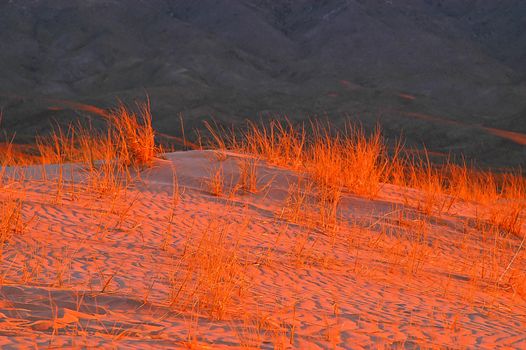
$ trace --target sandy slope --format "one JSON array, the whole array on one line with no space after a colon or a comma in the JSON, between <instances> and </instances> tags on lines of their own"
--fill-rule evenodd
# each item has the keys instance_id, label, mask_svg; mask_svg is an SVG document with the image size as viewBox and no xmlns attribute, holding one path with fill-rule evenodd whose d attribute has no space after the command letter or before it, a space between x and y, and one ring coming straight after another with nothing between
<instances>
[{"instance_id":1,"label":"sandy slope","mask_svg":"<svg viewBox=\"0 0 526 350\"><path fill-rule=\"evenodd\" d=\"M210 151L193 151L168 154L119 195L103 194L97 198L85 192L80 175L57 197L56 167L49 166L44 180L39 167L8 170L27 177L23 184L13 183L0 192L1 198L22 197L24 217L30 221L26 230L4 245L1 265L0 308L0 346L5 349L22 347L171 348L190 346L197 348L279 347L292 348L465 348L526 347L526 290L515 283L516 275L507 274L498 288L492 282L502 274L521 241L516 237L484 237L473 222L477 206L456 203L447 214L434 217L424 216L411 206L411 197L401 189L385 185L379 198L372 200L345 194L341 206L341 224L333 230L291 222L283 209L289 188L300 174L262 164L257 171L260 188L269 183L260 193L239 193L217 197L208 193L206 183L215 168L222 166L227 188L237 183L240 157L230 153L222 162ZM184 291L185 276L197 280L222 264L236 267L222 272L215 289L204 284ZM181 194L169 225L173 198L173 168L176 172ZM526 265L520 253L513 270L524 271ZM68 179L70 167L65 165L63 178ZM212 304L210 295L224 296ZM169 298L182 288L175 301ZM200 251L200 258L187 252ZM302 223L311 221L306 213ZM218 250L225 254L216 259Z\"/></svg>"}]
</instances>

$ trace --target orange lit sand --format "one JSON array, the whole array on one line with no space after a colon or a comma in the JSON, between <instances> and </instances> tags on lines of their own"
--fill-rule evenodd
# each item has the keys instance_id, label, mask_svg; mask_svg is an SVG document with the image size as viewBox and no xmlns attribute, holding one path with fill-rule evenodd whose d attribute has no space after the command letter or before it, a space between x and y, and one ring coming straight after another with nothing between
<instances>
[{"instance_id":1,"label":"orange lit sand","mask_svg":"<svg viewBox=\"0 0 526 350\"><path fill-rule=\"evenodd\" d=\"M521 242L519 237L498 237L482 231L474 222L480 210L476 205L457 203L446 213L435 217L424 216L410 205L420 193L386 185L382 187L379 198L372 200L345 193L340 206L341 223L335 231L327 232L313 225L302 225L287 221L283 214L289 186L297 181L298 173L261 164L258 170L259 193L238 192L230 195L228 190L237 184L239 156L229 153L226 160L220 162L211 150L171 153L141 174L141 178L119 194L103 195L97 199L82 191L81 178L77 176L74 186L68 185L57 200L56 166L46 166L46 180L42 179L40 166L17 169L27 177L23 184L14 183L3 189L0 195L24 198L23 215L30 222L25 233L15 235L3 249L0 295L0 347L5 348L85 348L267 348L493 348L497 347L526 348L526 293L524 252L520 251L498 287L494 282L502 275ZM182 304L173 298L191 265L214 261L195 257L180 259L209 232L223 232L224 252L236 256L235 269L222 275L234 274L237 281L216 280L220 286L215 292L226 298L212 306L209 297L196 289L182 292L177 296L190 302ZM223 168L225 195L216 198L207 191L207 181L218 166ZM173 207L173 168L177 175L180 197ZM65 164L63 178L70 182L70 166Z\"/></svg>"}]
</instances>

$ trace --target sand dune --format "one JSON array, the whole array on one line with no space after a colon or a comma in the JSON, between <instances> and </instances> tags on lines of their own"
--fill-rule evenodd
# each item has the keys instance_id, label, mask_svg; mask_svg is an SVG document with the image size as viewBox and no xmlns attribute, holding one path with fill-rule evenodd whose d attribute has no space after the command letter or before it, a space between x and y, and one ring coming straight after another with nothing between
<instances>
[{"instance_id":1,"label":"sand dune","mask_svg":"<svg viewBox=\"0 0 526 350\"><path fill-rule=\"evenodd\" d=\"M27 228L2 247L0 302L0 347L5 348L206 348L413 348L526 348L526 285L514 282L526 266L523 252L514 263L514 274L508 274L496 285L521 241L520 237L482 237L475 223L481 209L478 205L458 202L444 215L426 216L415 205L421 193L385 184L377 199L367 199L344 193L340 210L341 222L331 231L305 221L288 220L285 203L291 187L302 174L259 162L258 169L258 192L230 191L240 180L239 165L246 156L229 153L218 155L216 151L191 151L166 154L119 193L96 195L84 191L85 178L68 174L73 169L81 175L82 165L63 165L62 175L65 180L62 193L57 197L58 166L7 168L7 175L20 179L3 188L0 199L21 198ZM209 190L210 176L221 167L224 181L224 195L214 197ZM174 182L179 186L178 198L174 197Z\"/></svg>"}]
</instances>

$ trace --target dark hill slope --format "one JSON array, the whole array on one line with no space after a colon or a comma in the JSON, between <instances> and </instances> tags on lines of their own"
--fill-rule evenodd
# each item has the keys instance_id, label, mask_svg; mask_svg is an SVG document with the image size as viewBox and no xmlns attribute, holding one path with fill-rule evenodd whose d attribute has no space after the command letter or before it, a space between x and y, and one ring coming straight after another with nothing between
<instances>
[{"instance_id":1,"label":"dark hill slope","mask_svg":"<svg viewBox=\"0 0 526 350\"><path fill-rule=\"evenodd\" d=\"M491 165L518 165L526 160L525 146L489 133L483 126L526 133L526 2L519 0L411 0L407 1L387 0L240 0L234 1L88 0L0 1L0 103L4 114L2 127L21 136L46 131L50 119L67 120L76 116L72 111L57 111L48 109L59 104L53 100L70 100L110 106L119 98L129 101L148 93L152 99L157 128L166 133L179 133L178 113L184 113L187 128L200 127L202 119L211 116L228 123L280 113L289 114L293 119L324 113L336 123L342 123L346 117L358 118L369 126L380 120L388 135L399 135L402 130L411 145L424 142L434 151L463 152ZM460 123L447 123L436 118L446 118Z\"/></svg>"}]
</instances>

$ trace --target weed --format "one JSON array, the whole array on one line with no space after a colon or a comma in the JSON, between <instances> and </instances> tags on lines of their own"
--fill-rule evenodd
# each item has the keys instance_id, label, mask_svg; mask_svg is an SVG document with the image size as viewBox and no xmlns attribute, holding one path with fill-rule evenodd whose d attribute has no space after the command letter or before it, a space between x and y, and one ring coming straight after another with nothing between
<instances>
[{"instance_id":1,"label":"weed","mask_svg":"<svg viewBox=\"0 0 526 350\"><path fill-rule=\"evenodd\" d=\"M219 197L220 196L224 193L224 188L225 184L223 168L219 167L213 171L210 177L206 182L206 184L208 192L215 196Z\"/></svg>"},{"instance_id":2,"label":"weed","mask_svg":"<svg viewBox=\"0 0 526 350\"><path fill-rule=\"evenodd\" d=\"M242 190L251 193L256 193L259 191L258 186L257 171L258 163L257 159L251 158L241 158L238 163L239 165L239 181L237 186Z\"/></svg>"}]
</instances>

